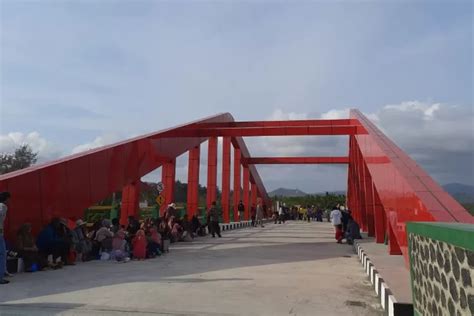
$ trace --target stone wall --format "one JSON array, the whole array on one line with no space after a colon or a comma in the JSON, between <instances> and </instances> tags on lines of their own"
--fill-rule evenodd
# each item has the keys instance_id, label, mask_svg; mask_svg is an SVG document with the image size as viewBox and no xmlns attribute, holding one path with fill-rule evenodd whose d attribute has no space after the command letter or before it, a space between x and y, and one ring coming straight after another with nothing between
<instances>
[{"instance_id":1,"label":"stone wall","mask_svg":"<svg viewBox=\"0 0 474 316\"><path fill-rule=\"evenodd\" d=\"M408 223L408 238L413 299L413 303L415 314L422 315L474 315L474 225L435 223Z\"/></svg>"}]
</instances>

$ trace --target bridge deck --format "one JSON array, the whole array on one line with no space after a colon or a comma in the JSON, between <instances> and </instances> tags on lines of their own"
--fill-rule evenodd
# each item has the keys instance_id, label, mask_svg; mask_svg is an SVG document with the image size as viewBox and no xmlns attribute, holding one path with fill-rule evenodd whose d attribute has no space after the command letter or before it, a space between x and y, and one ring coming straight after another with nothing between
<instances>
[{"instance_id":1,"label":"bridge deck","mask_svg":"<svg viewBox=\"0 0 474 316\"><path fill-rule=\"evenodd\" d=\"M60 314L65 315L122 315L127 314L198 315L382 315L378 300L350 246L335 244L330 223L314 223L288 222L283 225L269 224L265 227L224 232L223 238L199 238L195 242L174 244L170 253L157 259L121 264L110 262L89 262L55 271L16 275L10 284L0 287L0 311L40 315Z\"/></svg>"}]
</instances>

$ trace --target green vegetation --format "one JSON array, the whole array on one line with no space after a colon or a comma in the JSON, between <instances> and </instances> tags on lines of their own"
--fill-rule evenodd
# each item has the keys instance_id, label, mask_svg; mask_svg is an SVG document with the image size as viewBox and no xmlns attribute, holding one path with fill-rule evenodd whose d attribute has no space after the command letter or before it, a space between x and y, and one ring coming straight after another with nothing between
<instances>
[{"instance_id":1,"label":"green vegetation","mask_svg":"<svg viewBox=\"0 0 474 316\"><path fill-rule=\"evenodd\" d=\"M15 149L14 153L0 153L0 174L3 174L26 168L37 162L38 154L37 152L33 152L32 148L27 144L25 144Z\"/></svg>"},{"instance_id":2,"label":"green vegetation","mask_svg":"<svg viewBox=\"0 0 474 316\"><path fill-rule=\"evenodd\" d=\"M345 204L346 200L346 195L334 194L327 193L324 195L309 195L294 197L276 196L271 199L275 202L278 201L285 203L287 206L300 205L306 206L309 205L313 205L325 209L329 209L338 204Z\"/></svg>"}]
</instances>

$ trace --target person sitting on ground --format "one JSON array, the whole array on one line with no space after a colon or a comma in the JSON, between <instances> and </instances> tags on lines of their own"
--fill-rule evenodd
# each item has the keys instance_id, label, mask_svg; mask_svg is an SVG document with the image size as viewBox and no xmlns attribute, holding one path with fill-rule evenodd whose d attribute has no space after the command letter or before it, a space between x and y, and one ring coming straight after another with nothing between
<instances>
[{"instance_id":1,"label":"person sitting on ground","mask_svg":"<svg viewBox=\"0 0 474 316\"><path fill-rule=\"evenodd\" d=\"M139 229L136 234L132 241L133 253L133 259L136 260L143 260L146 258L147 240L145 234L145 232L141 229Z\"/></svg>"},{"instance_id":2,"label":"person sitting on ground","mask_svg":"<svg viewBox=\"0 0 474 316\"><path fill-rule=\"evenodd\" d=\"M38 249L35 243L35 240L31 232L32 227L30 223L24 223L17 232L16 248L15 248L19 255L19 257L23 259L26 272L33 272L36 270L42 270L47 268L48 264L47 259L39 254Z\"/></svg>"},{"instance_id":3,"label":"person sitting on ground","mask_svg":"<svg viewBox=\"0 0 474 316\"><path fill-rule=\"evenodd\" d=\"M191 223L188 219L188 215L186 214L185 214L180 224L182 226L183 230L186 234L188 236L192 239L194 238L193 230L192 227Z\"/></svg>"},{"instance_id":4,"label":"person sitting on ground","mask_svg":"<svg viewBox=\"0 0 474 316\"><path fill-rule=\"evenodd\" d=\"M153 258L161 255L161 237L159 233L157 232L156 228L152 226L148 229L146 233L147 241L147 258Z\"/></svg>"},{"instance_id":5,"label":"person sitting on ground","mask_svg":"<svg viewBox=\"0 0 474 316\"><path fill-rule=\"evenodd\" d=\"M102 222L102 227L97 231L95 236L95 240L100 243L101 248L103 252L110 252L112 249L112 241L114 234L110 229L111 225L111 224L110 220L106 219L105 218Z\"/></svg>"},{"instance_id":6,"label":"person sitting on ground","mask_svg":"<svg viewBox=\"0 0 474 316\"><path fill-rule=\"evenodd\" d=\"M136 220L134 216L129 216L128 219L128 228L127 226L128 237L132 240L136 233L140 228L140 224L138 220Z\"/></svg>"},{"instance_id":7,"label":"person sitting on ground","mask_svg":"<svg viewBox=\"0 0 474 316\"><path fill-rule=\"evenodd\" d=\"M112 222L112 226L111 230L114 234L118 232L121 228L119 221L119 219L117 218L113 218L111 222Z\"/></svg>"},{"instance_id":8,"label":"person sitting on ground","mask_svg":"<svg viewBox=\"0 0 474 316\"><path fill-rule=\"evenodd\" d=\"M171 242L183 241L183 236L184 230L182 226L180 225L178 221L176 221L174 217L172 217L173 219L171 225L172 229L171 230L171 235L172 237Z\"/></svg>"},{"instance_id":9,"label":"person sitting on ground","mask_svg":"<svg viewBox=\"0 0 474 316\"><path fill-rule=\"evenodd\" d=\"M120 229L114 236L112 240L112 246L111 259L120 262L125 262L130 260L129 255L129 248L128 244L126 240L126 234L124 230Z\"/></svg>"},{"instance_id":10,"label":"person sitting on ground","mask_svg":"<svg viewBox=\"0 0 474 316\"><path fill-rule=\"evenodd\" d=\"M86 223L81 219L76 220L76 227L73 231L74 235L74 241L75 245L74 245L77 255L77 260L82 261L88 261L90 257L90 254L92 250L92 246L91 241L87 238Z\"/></svg>"},{"instance_id":11,"label":"person sitting on ground","mask_svg":"<svg viewBox=\"0 0 474 316\"><path fill-rule=\"evenodd\" d=\"M345 233L345 237L347 241L348 244L352 245L354 240L357 239L362 239L362 237L360 233L360 228L357 222L351 217L348 221L347 227L347 231Z\"/></svg>"},{"instance_id":12,"label":"person sitting on ground","mask_svg":"<svg viewBox=\"0 0 474 316\"><path fill-rule=\"evenodd\" d=\"M191 220L191 230L194 236L204 236L205 234L205 230L203 235L202 225L200 222L198 217L194 214Z\"/></svg>"},{"instance_id":13,"label":"person sitting on ground","mask_svg":"<svg viewBox=\"0 0 474 316\"><path fill-rule=\"evenodd\" d=\"M54 263L58 263L58 268L63 264L68 264L67 260L70 249L70 245L59 235L59 231L63 228L61 228L60 218L53 218L50 223L40 232L37 238L36 243L39 253L45 257L52 255Z\"/></svg>"},{"instance_id":14,"label":"person sitting on ground","mask_svg":"<svg viewBox=\"0 0 474 316\"><path fill-rule=\"evenodd\" d=\"M74 234L68 225L68 219L64 218L60 218L60 224L58 232L58 234L63 241L68 245L68 251L67 258L65 264L68 265L75 265L76 257L76 252L74 246Z\"/></svg>"}]
</instances>

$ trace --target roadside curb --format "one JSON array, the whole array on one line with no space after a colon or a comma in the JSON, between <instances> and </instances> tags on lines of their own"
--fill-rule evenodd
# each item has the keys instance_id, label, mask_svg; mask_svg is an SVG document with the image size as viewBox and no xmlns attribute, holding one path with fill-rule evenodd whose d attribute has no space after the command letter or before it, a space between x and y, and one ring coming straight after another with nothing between
<instances>
[{"instance_id":1,"label":"roadside curb","mask_svg":"<svg viewBox=\"0 0 474 316\"><path fill-rule=\"evenodd\" d=\"M353 245L355 253L357 253L362 265L372 284L377 295L380 299L380 302L384 310L386 315L391 316L402 316L413 315L413 304L405 303L398 302L397 300L388 286L366 254L360 244L356 240Z\"/></svg>"}]
</instances>

